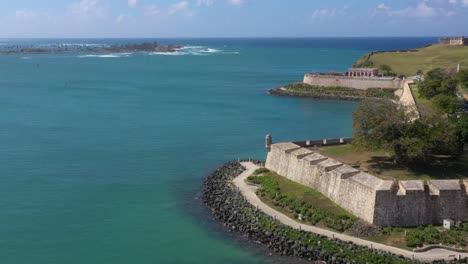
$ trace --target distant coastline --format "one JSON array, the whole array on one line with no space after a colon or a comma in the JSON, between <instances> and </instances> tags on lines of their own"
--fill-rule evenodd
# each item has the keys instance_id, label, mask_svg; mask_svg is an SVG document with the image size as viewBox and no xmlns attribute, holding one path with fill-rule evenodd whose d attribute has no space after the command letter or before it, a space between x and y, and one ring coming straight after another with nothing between
<instances>
[{"instance_id":1,"label":"distant coastline","mask_svg":"<svg viewBox=\"0 0 468 264\"><path fill-rule=\"evenodd\" d=\"M74 45L56 44L45 47L20 45L10 45L1 47L0 54L4 55L23 54L51 54L74 53L118 53L141 52L152 52L171 53L176 52L184 46L178 45L160 45L156 42L145 42L138 44L130 44L100 45L94 45L78 44Z\"/></svg>"}]
</instances>

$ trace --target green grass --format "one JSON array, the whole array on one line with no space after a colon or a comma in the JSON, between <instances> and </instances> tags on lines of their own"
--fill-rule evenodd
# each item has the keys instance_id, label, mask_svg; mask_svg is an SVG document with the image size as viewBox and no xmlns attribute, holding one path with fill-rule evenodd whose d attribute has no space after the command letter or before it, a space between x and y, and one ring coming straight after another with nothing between
<instances>
[{"instance_id":1,"label":"green grass","mask_svg":"<svg viewBox=\"0 0 468 264\"><path fill-rule=\"evenodd\" d=\"M462 67L468 67L468 46L433 45L428 47L418 49L412 53L411 51L405 52L386 52L370 54L365 55L355 63L356 67L368 61L372 62L373 66L377 68L382 65L385 64L389 65L397 74L404 74L408 76L416 75L417 70L425 72L438 67L445 69L454 68L460 63Z\"/></svg>"},{"instance_id":2,"label":"green grass","mask_svg":"<svg viewBox=\"0 0 468 264\"><path fill-rule=\"evenodd\" d=\"M431 245L440 244L451 247L466 249L468 249L468 223L464 223L461 228L456 228L451 230L447 230L440 226L432 226L432 225L424 227L408 228L398 228L386 227L381 234L366 238L372 241L388 245L405 249L412 249L422 245Z\"/></svg>"},{"instance_id":3,"label":"green grass","mask_svg":"<svg viewBox=\"0 0 468 264\"><path fill-rule=\"evenodd\" d=\"M296 220L301 213L304 222L322 227L326 227L334 230L342 232L351 227L357 219L357 218L340 207L321 193L313 189L289 180L272 172L262 172L261 175L251 176L246 180L250 183L255 184L260 186L257 193L261 200L270 206Z\"/></svg>"},{"instance_id":4,"label":"green grass","mask_svg":"<svg viewBox=\"0 0 468 264\"><path fill-rule=\"evenodd\" d=\"M360 150L355 148L351 145L340 145L320 148L319 151L325 155L336 159L346 164L359 166L360 170L367 172L384 179L397 180L413 180L417 179L421 180L440 179L463 179L468 178L468 155L465 155L456 160L438 160L436 162L417 169L410 169L406 167L394 164L390 154L383 151L376 151Z\"/></svg>"}]
</instances>

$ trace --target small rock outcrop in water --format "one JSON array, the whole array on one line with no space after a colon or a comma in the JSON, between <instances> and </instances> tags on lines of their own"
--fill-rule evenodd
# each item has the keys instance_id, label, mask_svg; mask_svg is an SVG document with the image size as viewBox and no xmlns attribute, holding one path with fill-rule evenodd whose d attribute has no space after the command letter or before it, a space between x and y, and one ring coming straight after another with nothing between
<instances>
[{"instance_id":1,"label":"small rock outcrop in water","mask_svg":"<svg viewBox=\"0 0 468 264\"><path fill-rule=\"evenodd\" d=\"M262 244L278 254L285 256L292 256L312 261L322 261L326 263L415 263L400 256L394 256L382 251L370 249L350 243L335 240L302 231L295 230L287 226L283 225L271 217L254 208L242 195L235 185L232 183L232 179L239 175L245 170L239 162L229 162L216 170L205 179L203 193L203 201L211 210L215 218L222 222L227 231L240 234L253 241ZM291 230L297 233L318 240L318 246L313 246L306 244L300 239L295 239L291 238ZM433 263L468 263L468 259L450 262L438 261ZM331 251L326 249L331 243L340 250ZM269 230L264 226L276 226L274 231ZM345 255L349 256L350 252L356 255L348 258L342 257ZM367 256L363 257L365 251Z\"/></svg>"}]
</instances>

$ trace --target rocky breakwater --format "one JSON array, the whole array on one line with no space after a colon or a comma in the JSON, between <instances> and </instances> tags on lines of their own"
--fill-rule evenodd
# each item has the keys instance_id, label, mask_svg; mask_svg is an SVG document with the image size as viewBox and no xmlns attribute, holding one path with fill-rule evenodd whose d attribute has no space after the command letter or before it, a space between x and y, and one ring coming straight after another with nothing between
<instances>
[{"instance_id":1,"label":"rocky breakwater","mask_svg":"<svg viewBox=\"0 0 468 264\"><path fill-rule=\"evenodd\" d=\"M369 89L358 89L346 87L328 86L317 86L299 82L300 83L294 83L281 87L268 90L268 94L277 96L300 97L319 99L335 100L358 101L366 99L396 99L395 93L395 89L367 88Z\"/></svg>"},{"instance_id":2,"label":"rocky breakwater","mask_svg":"<svg viewBox=\"0 0 468 264\"><path fill-rule=\"evenodd\" d=\"M238 162L228 162L216 170L205 179L203 193L203 202L211 209L213 216L221 222L228 232L236 233L265 246L274 252L284 256L292 256L311 261L319 261L327 263L418 263L413 261L378 250L371 249L353 244L294 229L284 225L253 207L242 195L232 181L246 169ZM468 263L467 259L451 262L439 261L434 263Z\"/></svg>"},{"instance_id":3,"label":"rocky breakwater","mask_svg":"<svg viewBox=\"0 0 468 264\"><path fill-rule=\"evenodd\" d=\"M279 87L271 89L266 92L271 95L283 97L293 97L306 98L326 100L331 100L354 101L360 101L364 99L364 97L356 96L349 96L337 94L328 94L317 89L317 91L306 91L296 90L285 87Z\"/></svg>"}]
</instances>

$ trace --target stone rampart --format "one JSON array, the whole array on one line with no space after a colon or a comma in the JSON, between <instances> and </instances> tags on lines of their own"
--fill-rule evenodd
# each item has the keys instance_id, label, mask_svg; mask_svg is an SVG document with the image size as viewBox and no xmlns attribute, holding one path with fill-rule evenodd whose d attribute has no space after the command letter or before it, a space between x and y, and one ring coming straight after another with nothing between
<instances>
[{"instance_id":1,"label":"stone rampart","mask_svg":"<svg viewBox=\"0 0 468 264\"><path fill-rule=\"evenodd\" d=\"M314 74L305 74L303 82L310 85L324 87L345 87L358 89L381 88L398 89L403 88L404 81L400 78L386 77L354 77L334 75Z\"/></svg>"},{"instance_id":2,"label":"stone rampart","mask_svg":"<svg viewBox=\"0 0 468 264\"><path fill-rule=\"evenodd\" d=\"M308 141L295 143L282 143L272 144L265 167L291 180L316 189L342 207L357 216L370 223L381 226L413 226L435 224L441 224L446 218L461 221L468 221L468 180L461 181L457 180L401 181L384 180L369 174L313 151L309 146L316 146L326 141ZM344 144L351 139L326 140L327 141Z\"/></svg>"}]
</instances>

